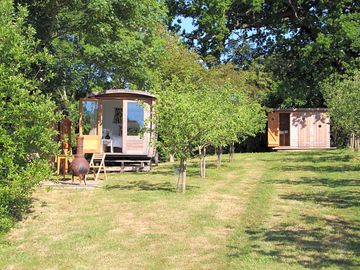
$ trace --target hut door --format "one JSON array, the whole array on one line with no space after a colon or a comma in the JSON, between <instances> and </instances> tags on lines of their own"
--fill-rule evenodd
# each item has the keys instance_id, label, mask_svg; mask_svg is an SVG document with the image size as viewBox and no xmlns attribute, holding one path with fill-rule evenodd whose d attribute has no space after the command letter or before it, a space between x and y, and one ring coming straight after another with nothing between
<instances>
[{"instance_id":1,"label":"hut door","mask_svg":"<svg viewBox=\"0 0 360 270\"><path fill-rule=\"evenodd\" d=\"M123 109L124 114L123 121L123 153L128 154L142 155L146 154L146 145L145 140L146 142L146 137L140 136L145 123L145 118L146 116L144 104L139 103L136 101L124 101L124 105Z\"/></svg>"},{"instance_id":2,"label":"hut door","mask_svg":"<svg viewBox=\"0 0 360 270\"><path fill-rule=\"evenodd\" d=\"M273 112L268 114L268 146L271 147L275 147L279 146L279 113L275 112Z\"/></svg>"},{"instance_id":3,"label":"hut door","mask_svg":"<svg viewBox=\"0 0 360 270\"><path fill-rule=\"evenodd\" d=\"M80 108L79 131L79 135L84 137L84 153L100 153L101 140L102 132L102 120L101 105L101 101L97 99L91 98L80 99Z\"/></svg>"}]
</instances>

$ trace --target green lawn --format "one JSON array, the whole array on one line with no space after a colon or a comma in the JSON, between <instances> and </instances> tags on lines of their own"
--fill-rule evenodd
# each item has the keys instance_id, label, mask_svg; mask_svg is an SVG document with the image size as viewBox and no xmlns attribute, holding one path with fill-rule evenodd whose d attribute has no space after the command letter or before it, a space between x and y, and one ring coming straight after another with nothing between
<instances>
[{"instance_id":1,"label":"green lawn","mask_svg":"<svg viewBox=\"0 0 360 270\"><path fill-rule=\"evenodd\" d=\"M197 177L197 160L190 164L188 192L180 195L174 191L176 172L172 164L163 164L149 173L137 173L113 174L100 187L90 190L50 189L42 187L35 193L31 210L21 222L0 241L0 269L219 269L360 269L360 156L348 151L237 154L233 163L224 162L222 169L215 169L213 157L209 165L207 180Z\"/></svg>"}]
</instances>

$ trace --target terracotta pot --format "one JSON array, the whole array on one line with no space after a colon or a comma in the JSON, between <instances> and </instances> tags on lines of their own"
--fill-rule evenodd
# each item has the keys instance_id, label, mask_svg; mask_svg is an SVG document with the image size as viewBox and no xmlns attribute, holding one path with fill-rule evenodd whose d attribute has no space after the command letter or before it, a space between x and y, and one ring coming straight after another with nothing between
<instances>
[{"instance_id":1,"label":"terracotta pot","mask_svg":"<svg viewBox=\"0 0 360 270\"><path fill-rule=\"evenodd\" d=\"M73 176L79 176L81 180L88 172L89 170L89 164L87 160L85 158L83 152L83 137L78 136L77 139L77 152L74 159L71 163L70 166L72 173Z\"/></svg>"}]
</instances>

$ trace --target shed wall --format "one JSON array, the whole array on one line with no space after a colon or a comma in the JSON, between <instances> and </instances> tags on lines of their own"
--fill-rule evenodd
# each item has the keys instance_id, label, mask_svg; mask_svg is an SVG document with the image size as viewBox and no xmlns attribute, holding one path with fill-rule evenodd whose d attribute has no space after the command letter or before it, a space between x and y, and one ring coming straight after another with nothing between
<instances>
[{"instance_id":1,"label":"shed wall","mask_svg":"<svg viewBox=\"0 0 360 270\"><path fill-rule=\"evenodd\" d=\"M330 123L329 118L326 113L320 112L316 112L309 111L305 112L293 112L290 117L291 117L291 147L310 148L330 148Z\"/></svg>"},{"instance_id":2,"label":"shed wall","mask_svg":"<svg viewBox=\"0 0 360 270\"><path fill-rule=\"evenodd\" d=\"M325 118L326 118L326 147L329 148L331 147L331 138L330 121L330 117L325 113L323 113Z\"/></svg>"}]
</instances>

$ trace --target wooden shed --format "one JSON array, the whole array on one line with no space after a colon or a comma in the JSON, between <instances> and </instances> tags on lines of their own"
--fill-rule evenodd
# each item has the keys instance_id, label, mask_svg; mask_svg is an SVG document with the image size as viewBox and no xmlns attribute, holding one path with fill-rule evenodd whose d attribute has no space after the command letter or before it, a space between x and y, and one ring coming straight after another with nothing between
<instances>
[{"instance_id":1,"label":"wooden shed","mask_svg":"<svg viewBox=\"0 0 360 270\"><path fill-rule=\"evenodd\" d=\"M298 108L296 109L278 109L268 113L268 147L276 149L326 149L330 148L330 119L325 108Z\"/></svg>"},{"instance_id":2,"label":"wooden shed","mask_svg":"<svg viewBox=\"0 0 360 270\"><path fill-rule=\"evenodd\" d=\"M106 157L111 156L116 157L112 160L124 160L130 157L135 157L142 159L150 159L154 154L154 149L150 143L154 134L150 131L142 135L142 131L145 126L152 131L152 122L147 120L153 117L153 106L156 100L155 96L147 92L121 89L111 89L97 94L93 94L80 100L79 136L84 137L84 153L106 153Z\"/></svg>"}]
</instances>

